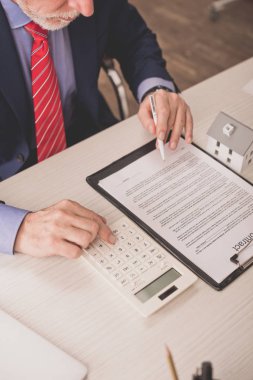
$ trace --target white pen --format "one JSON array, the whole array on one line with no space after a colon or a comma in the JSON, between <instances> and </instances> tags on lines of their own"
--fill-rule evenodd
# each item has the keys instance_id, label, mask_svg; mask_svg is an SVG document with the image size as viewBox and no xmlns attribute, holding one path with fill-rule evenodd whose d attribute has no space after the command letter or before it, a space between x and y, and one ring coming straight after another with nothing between
<instances>
[{"instance_id":1,"label":"white pen","mask_svg":"<svg viewBox=\"0 0 253 380\"><path fill-rule=\"evenodd\" d=\"M149 97L151 109L152 115L155 125L156 127L157 125L157 115L156 110L155 99L153 95L150 95ZM161 156L161 157L164 162L165 158L164 147L164 143L162 139L157 138L158 143Z\"/></svg>"}]
</instances>

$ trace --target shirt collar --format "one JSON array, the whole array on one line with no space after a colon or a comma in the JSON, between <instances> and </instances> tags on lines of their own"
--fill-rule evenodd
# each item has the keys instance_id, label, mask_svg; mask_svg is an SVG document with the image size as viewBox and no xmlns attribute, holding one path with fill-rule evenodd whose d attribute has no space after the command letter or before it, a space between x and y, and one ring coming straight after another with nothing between
<instances>
[{"instance_id":1,"label":"shirt collar","mask_svg":"<svg viewBox=\"0 0 253 380\"><path fill-rule=\"evenodd\" d=\"M17 4L10 0L0 0L5 11L11 28L16 29L22 27L31 21L29 17L26 15L24 13L21 9Z\"/></svg>"}]
</instances>

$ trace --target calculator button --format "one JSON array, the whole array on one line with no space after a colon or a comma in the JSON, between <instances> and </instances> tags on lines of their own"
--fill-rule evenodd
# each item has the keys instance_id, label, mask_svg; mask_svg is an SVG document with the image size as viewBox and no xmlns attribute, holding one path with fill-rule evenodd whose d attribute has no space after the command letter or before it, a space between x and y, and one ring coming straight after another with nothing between
<instances>
[{"instance_id":1,"label":"calculator button","mask_svg":"<svg viewBox=\"0 0 253 380\"><path fill-rule=\"evenodd\" d=\"M126 240L126 236L124 234L120 233L118 236L119 241L123 242L124 241Z\"/></svg>"},{"instance_id":2,"label":"calculator button","mask_svg":"<svg viewBox=\"0 0 253 380\"><path fill-rule=\"evenodd\" d=\"M157 260L161 260L165 258L165 255L162 253L158 252L155 257L156 257Z\"/></svg>"},{"instance_id":3,"label":"calculator button","mask_svg":"<svg viewBox=\"0 0 253 380\"><path fill-rule=\"evenodd\" d=\"M110 273L115 269L114 266L110 265L112 264L108 264L106 265L105 265L104 269L109 273Z\"/></svg>"},{"instance_id":4,"label":"calculator button","mask_svg":"<svg viewBox=\"0 0 253 380\"><path fill-rule=\"evenodd\" d=\"M128 224L127 223L123 221L120 226L122 229L127 229L128 228Z\"/></svg>"},{"instance_id":5,"label":"calculator button","mask_svg":"<svg viewBox=\"0 0 253 380\"><path fill-rule=\"evenodd\" d=\"M113 264L117 267L121 266L124 262L122 259L116 258L113 260Z\"/></svg>"},{"instance_id":6,"label":"calculator button","mask_svg":"<svg viewBox=\"0 0 253 380\"><path fill-rule=\"evenodd\" d=\"M147 250L150 254L155 255L160 251L156 248L152 246L147 249Z\"/></svg>"},{"instance_id":7,"label":"calculator button","mask_svg":"<svg viewBox=\"0 0 253 380\"><path fill-rule=\"evenodd\" d=\"M112 233L117 236L120 232L121 231L117 228L113 228L112 226Z\"/></svg>"},{"instance_id":8,"label":"calculator button","mask_svg":"<svg viewBox=\"0 0 253 380\"><path fill-rule=\"evenodd\" d=\"M136 267L141 264L140 260L139 260L135 258L134 259L130 261L131 265L134 267Z\"/></svg>"},{"instance_id":9,"label":"calculator button","mask_svg":"<svg viewBox=\"0 0 253 380\"><path fill-rule=\"evenodd\" d=\"M146 261L146 264L150 267L151 267L156 264L157 260L156 260L153 258L149 259Z\"/></svg>"},{"instance_id":10,"label":"calculator button","mask_svg":"<svg viewBox=\"0 0 253 380\"><path fill-rule=\"evenodd\" d=\"M85 249L85 253L87 253L92 256L96 256L96 255L100 254L97 249L93 248L95 247L90 246L90 247L87 248L89 249Z\"/></svg>"},{"instance_id":11,"label":"calculator button","mask_svg":"<svg viewBox=\"0 0 253 380\"><path fill-rule=\"evenodd\" d=\"M103 253L111 251L110 250L110 248L104 243L100 241L96 241L91 244L101 252Z\"/></svg>"},{"instance_id":12,"label":"calculator button","mask_svg":"<svg viewBox=\"0 0 253 380\"><path fill-rule=\"evenodd\" d=\"M126 241L124 242L126 243L124 243L126 247L126 248L130 248L134 246L135 244L135 242L133 240L129 239Z\"/></svg>"},{"instance_id":13,"label":"calculator button","mask_svg":"<svg viewBox=\"0 0 253 380\"><path fill-rule=\"evenodd\" d=\"M136 232L137 231L132 228L129 228L127 232L129 236L133 236Z\"/></svg>"},{"instance_id":14,"label":"calculator button","mask_svg":"<svg viewBox=\"0 0 253 380\"><path fill-rule=\"evenodd\" d=\"M162 261L160 264L161 271L162 270L166 269L170 267L171 267L170 263L167 261Z\"/></svg>"},{"instance_id":15,"label":"calculator button","mask_svg":"<svg viewBox=\"0 0 253 380\"><path fill-rule=\"evenodd\" d=\"M151 255L145 251L143 252L142 253L138 255L138 258L142 261L144 261L151 257Z\"/></svg>"},{"instance_id":16,"label":"calculator button","mask_svg":"<svg viewBox=\"0 0 253 380\"><path fill-rule=\"evenodd\" d=\"M127 274L127 278L130 280L133 280L137 278L138 276L138 274L137 273L133 271L134 272L131 272Z\"/></svg>"},{"instance_id":17,"label":"calculator button","mask_svg":"<svg viewBox=\"0 0 253 380\"><path fill-rule=\"evenodd\" d=\"M131 253L127 252L125 252L122 256L126 261L130 260L133 256Z\"/></svg>"},{"instance_id":18,"label":"calculator button","mask_svg":"<svg viewBox=\"0 0 253 380\"><path fill-rule=\"evenodd\" d=\"M137 242L141 242L143 239L143 237L141 235L137 234L134 236L134 238Z\"/></svg>"},{"instance_id":19,"label":"calculator button","mask_svg":"<svg viewBox=\"0 0 253 380\"><path fill-rule=\"evenodd\" d=\"M121 245L118 245L114 250L115 253L120 254L124 252L125 252L126 249Z\"/></svg>"},{"instance_id":20,"label":"calculator button","mask_svg":"<svg viewBox=\"0 0 253 380\"><path fill-rule=\"evenodd\" d=\"M117 257L116 253L115 253L112 251L111 251L107 253L106 251L105 256L109 259L107 260L115 259L115 257Z\"/></svg>"},{"instance_id":21,"label":"calculator button","mask_svg":"<svg viewBox=\"0 0 253 380\"><path fill-rule=\"evenodd\" d=\"M102 257L100 252L96 252L98 253L95 255L90 255L90 259L91 257L94 261L99 262L99 261L101 258Z\"/></svg>"},{"instance_id":22,"label":"calculator button","mask_svg":"<svg viewBox=\"0 0 253 380\"><path fill-rule=\"evenodd\" d=\"M136 268L136 272L140 274L144 272L148 269L148 266L141 264L143 265L141 265Z\"/></svg>"},{"instance_id":23,"label":"calculator button","mask_svg":"<svg viewBox=\"0 0 253 380\"><path fill-rule=\"evenodd\" d=\"M142 248L137 245L133 247L130 249L130 251L131 253L135 255L136 255L142 252Z\"/></svg>"},{"instance_id":24,"label":"calculator button","mask_svg":"<svg viewBox=\"0 0 253 380\"><path fill-rule=\"evenodd\" d=\"M131 285L131 291L133 291L138 287L140 287L140 285L144 284L144 281L140 278L138 278L132 282Z\"/></svg>"},{"instance_id":25,"label":"calculator button","mask_svg":"<svg viewBox=\"0 0 253 380\"><path fill-rule=\"evenodd\" d=\"M122 275L119 271L115 271L117 272L112 273L112 276L117 280L121 278L122 276Z\"/></svg>"},{"instance_id":26,"label":"calculator button","mask_svg":"<svg viewBox=\"0 0 253 380\"><path fill-rule=\"evenodd\" d=\"M121 271L123 274L128 273L131 269L130 265L124 265L123 267L122 265Z\"/></svg>"},{"instance_id":27,"label":"calculator button","mask_svg":"<svg viewBox=\"0 0 253 380\"><path fill-rule=\"evenodd\" d=\"M105 258L101 256L98 260L96 260L98 263L104 267L106 266L108 262Z\"/></svg>"},{"instance_id":28,"label":"calculator button","mask_svg":"<svg viewBox=\"0 0 253 380\"><path fill-rule=\"evenodd\" d=\"M125 278L121 278L123 279L119 279L119 284L123 286L127 285L128 284L128 280Z\"/></svg>"},{"instance_id":29,"label":"calculator button","mask_svg":"<svg viewBox=\"0 0 253 380\"><path fill-rule=\"evenodd\" d=\"M140 242L140 246L141 246L145 249L149 247L150 247L151 243L146 240L144 240Z\"/></svg>"}]
</instances>

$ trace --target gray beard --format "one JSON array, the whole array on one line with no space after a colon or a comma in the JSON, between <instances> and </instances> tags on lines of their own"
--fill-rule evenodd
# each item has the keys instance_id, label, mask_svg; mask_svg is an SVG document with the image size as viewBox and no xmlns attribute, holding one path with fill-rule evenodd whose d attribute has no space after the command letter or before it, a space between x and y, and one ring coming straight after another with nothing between
<instances>
[{"instance_id":1,"label":"gray beard","mask_svg":"<svg viewBox=\"0 0 253 380\"><path fill-rule=\"evenodd\" d=\"M66 27L80 15L80 13L76 11L64 12L60 14L44 16L40 16L29 8L25 6L24 5L22 0L16 0L17 5L18 5L25 14L33 21L41 27L46 30L53 31L61 29L65 27ZM61 17L66 17L66 18L70 17L72 19L70 20L63 20L59 18ZM58 21L57 17L59 17Z\"/></svg>"}]
</instances>

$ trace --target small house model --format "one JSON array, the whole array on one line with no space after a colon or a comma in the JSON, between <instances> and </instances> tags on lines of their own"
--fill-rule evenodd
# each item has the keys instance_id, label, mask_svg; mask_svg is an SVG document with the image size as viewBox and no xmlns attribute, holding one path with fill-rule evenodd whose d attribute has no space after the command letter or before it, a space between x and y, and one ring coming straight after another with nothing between
<instances>
[{"instance_id":1,"label":"small house model","mask_svg":"<svg viewBox=\"0 0 253 380\"><path fill-rule=\"evenodd\" d=\"M239 122L222 112L217 117L207 132L208 138L207 151L235 171L240 173L253 163L253 130L245 125Z\"/></svg>"}]
</instances>

